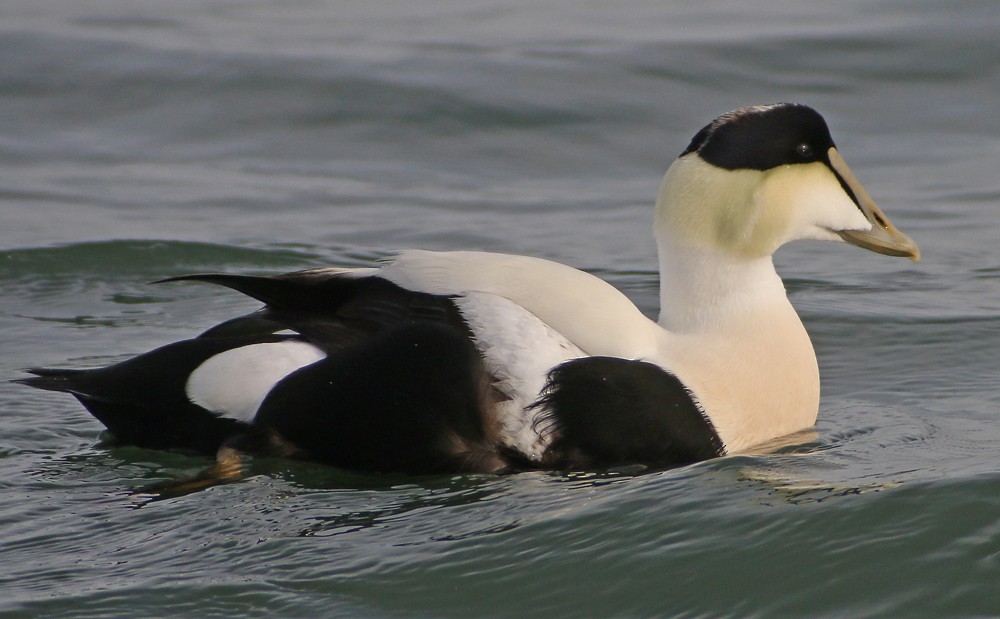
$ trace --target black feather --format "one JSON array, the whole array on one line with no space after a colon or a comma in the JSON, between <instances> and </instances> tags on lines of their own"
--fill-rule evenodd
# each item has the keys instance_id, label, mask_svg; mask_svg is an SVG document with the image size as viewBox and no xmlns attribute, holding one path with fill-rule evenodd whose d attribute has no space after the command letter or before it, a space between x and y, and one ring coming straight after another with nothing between
<instances>
[{"instance_id":1,"label":"black feather","mask_svg":"<svg viewBox=\"0 0 1000 619\"><path fill-rule=\"evenodd\" d=\"M552 442L543 457L543 464L557 468L605 466L619 464L680 465L723 455L724 447L714 428L692 395L676 377L652 363L609 357L589 357L566 362L552 370L543 396L535 405L544 410L539 429L551 436Z\"/></svg>"},{"instance_id":2,"label":"black feather","mask_svg":"<svg viewBox=\"0 0 1000 619\"><path fill-rule=\"evenodd\" d=\"M472 335L451 297L407 290L381 277L354 277L319 269L267 277L261 276L214 274L189 275L165 279L160 282L199 281L222 285L264 302L267 306L264 310L234 319L209 330L203 335L207 337L251 332L272 333L287 328L302 334L314 344L327 351L336 351L359 342L369 336L401 324L428 322L446 325L468 338Z\"/></svg>"},{"instance_id":3,"label":"black feather","mask_svg":"<svg viewBox=\"0 0 1000 619\"><path fill-rule=\"evenodd\" d=\"M422 473L449 471L494 471L506 466L496 450L497 428L488 379L477 351L469 340L448 327L430 322L420 322L389 329L368 339L363 343L331 354L326 358L296 371L280 382L263 402L254 423L275 433L304 452L305 457L352 469Z\"/></svg>"},{"instance_id":4,"label":"black feather","mask_svg":"<svg viewBox=\"0 0 1000 619\"><path fill-rule=\"evenodd\" d=\"M212 456L227 439L247 430L249 426L236 420L219 416L193 403L187 398L186 383L191 373L207 359L228 350L255 343L283 341L294 338L287 336L271 336L264 338L254 337L200 338L173 343L111 366L91 370L37 369L30 370L35 376L15 381L33 387L72 394L103 424L120 443L155 449L179 449Z\"/></svg>"}]
</instances>

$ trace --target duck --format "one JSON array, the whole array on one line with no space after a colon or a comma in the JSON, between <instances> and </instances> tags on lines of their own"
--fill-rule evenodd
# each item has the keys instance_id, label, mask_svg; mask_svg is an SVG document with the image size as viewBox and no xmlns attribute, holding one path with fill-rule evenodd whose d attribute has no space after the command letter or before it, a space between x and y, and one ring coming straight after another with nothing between
<instances>
[{"instance_id":1,"label":"duck","mask_svg":"<svg viewBox=\"0 0 1000 619\"><path fill-rule=\"evenodd\" d=\"M885 255L920 260L918 244L895 227L858 181L836 148L824 117L804 104L779 103L741 108L721 115L699 130L664 175L654 209L654 231L659 257L659 319L648 318L619 290L593 274L542 258L475 251L404 250L385 262L359 268L328 267L271 275L211 273L170 277L159 282L200 282L222 286L257 300L264 307L215 325L198 335L106 367L91 369L33 368L18 383L74 396L120 444L194 453L222 459L234 455L305 459L348 469L378 473L492 473L537 469L588 469L634 464L667 468L738 453L815 426L820 402L819 370L813 346L773 264L773 254L786 243L806 239L846 243Z\"/></svg>"}]
</instances>

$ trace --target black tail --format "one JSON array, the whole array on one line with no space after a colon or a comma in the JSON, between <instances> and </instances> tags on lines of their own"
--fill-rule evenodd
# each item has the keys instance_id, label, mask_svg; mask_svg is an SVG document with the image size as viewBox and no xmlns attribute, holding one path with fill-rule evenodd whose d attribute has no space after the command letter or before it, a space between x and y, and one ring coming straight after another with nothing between
<instances>
[{"instance_id":1,"label":"black tail","mask_svg":"<svg viewBox=\"0 0 1000 619\"><path fill-rule=\"evenodd\" d=\"M225 440L246 430L246 425L236 420L219 416L191 402L186 395L185 385L190 373L207 358L236 346L261 341L256 338L229 338L197 339L178 342L108 367L86 370L39 368L27 370L32 376L13 381L36 388L71 394L108 429L118 442L154 449L180 449L213 456ZM282 339L276 335L271 341Z\"/></svg>"},{"instance_id":2,"label":"black tail","mask_svg":"<svg viewBox=\"0 0 1000 619\"><path fill-rule=\"evenodd\" d=\"M27 373L35 375L27 378L16 379L11 382L26 385L43 390L72 393L79 387L76 386L82 376L86 374L87 370L62 369L50 368L32 368L26 370Z\"/></svg>"}]
</instances>

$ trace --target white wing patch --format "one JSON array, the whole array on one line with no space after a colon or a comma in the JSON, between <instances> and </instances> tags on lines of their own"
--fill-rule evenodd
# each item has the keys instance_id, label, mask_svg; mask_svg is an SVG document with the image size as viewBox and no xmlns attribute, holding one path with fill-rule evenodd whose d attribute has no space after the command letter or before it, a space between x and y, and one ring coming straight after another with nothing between
<instances>
[{"instance_id":1,"label":"white wing patch","mask_svg":"<svg viewBox=\"0 0 1000 619\"><path fill-rule=\"evenodd\" d=\"M191 373L186 385L186 394L191 402L217 414L248 423L252 422L263 400L276 384L295 370L325 358L325 353L311 344L301 341L292 340L280 342L254 344L232 349L209 358Z\"/></svg>"},{"instance_id":2,"label":"white wing patch","mask_svg":"<svg viewBox=\"0 0 1000 619\"><path fill-rule=\"evenodd\" d=\"M442 295L459 295L475 292L490 293L512 301L590 355L603 355L627 358L648 358L656 354L658 340L664 330L642 314L623 293L598 277L568 266L539 258L479 252L437 252L410 250L400 254L380 270L380 276L407 289Z\"/></svg>"},{"instance_id":3,"label":"white wing patch","mask_svg":"<svg viewBox=\"0 0 1000 619\"><path fill-rule=\"evenodd\" d=\"M545 384L548 372L559 363L586 355L581 349L523 307L503 297L488 293L474 292L456 298L455 302L473 333L476 345L483 355L487 370L497 379L496 388L510 399L500 404L501 442L537 462L547 446L547 439L537 432L535 421L540 411L528 408L539 396Z\"/></svg>"}]
</instances>

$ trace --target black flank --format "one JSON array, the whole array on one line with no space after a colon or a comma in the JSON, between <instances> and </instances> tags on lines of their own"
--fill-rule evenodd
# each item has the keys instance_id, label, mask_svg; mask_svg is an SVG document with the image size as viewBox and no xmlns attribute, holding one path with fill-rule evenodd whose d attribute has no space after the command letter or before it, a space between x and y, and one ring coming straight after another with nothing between
<instances>
[{"instance_id":1,"label":"black flank","mask_svg":"<svg viewBox=\"0 0 1000 619\"><path fill-rule=\"evenodd\" d=\"M34 387L73 394L122 443L151 448L179 449L213 456L222 445L238 445L252 453L309 458L356 469L421 473L443 471L494 471L505 467L505 461L497 452L497 426L494 403L499 400L462 316L450 297L409 291L379 277L355 278L320 269L267 277L216 274L183 276L161 281L201 281L224 285L266 303L264 309L219 324L195 339L174 343L112 366L91 370L31 369L35 376L17 381ZM212 356L237 347L292 339L307 341L323 349L329 356L286 377L272 389L252 425L217 415L190 402L185 391L190 373ZM295 331L295 335L277 334L285 330Z\"/></svg>"},{"instance_id":2,"label":"black flank","mask_svg":"<svg viewBox=\"0 0 1000 619\"><path fill-rule=\"evenodd\" d=\"M496 425L489 381L478 352L469 339L442 325L423 321L386 330L358 345L332 353L325 359L300 369L281 381L262 404L255 423L274 432L303 451L305 457L346 468L385 472L430 473L452 471L497 471L507 466L496 450Z\"/></svg>"},{"instance_id":3,"label":"black flank","mask_svg":"<svg viewBox=\"0 0 1000 619\"><path fill-rule=\"evenodd\" d=\"M607 357L589 357L566 362L551 371L544 396L535 405L543 408L542 430L551 433L552 443L544 455L544 465L560 468L582 468L638 463L664 466L681 465L722 455L725 449L714 428L692 396L678 379L658 366L646 362Z\"/></svg>"}]
</instances>

